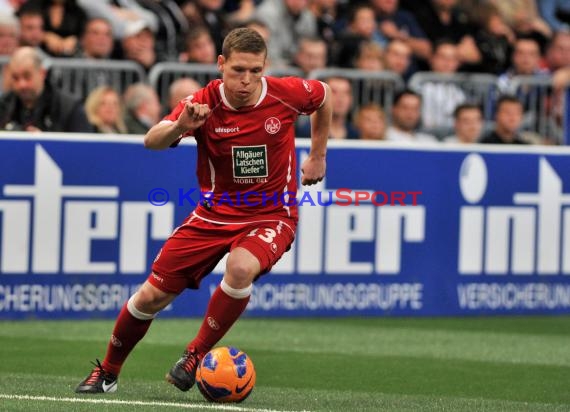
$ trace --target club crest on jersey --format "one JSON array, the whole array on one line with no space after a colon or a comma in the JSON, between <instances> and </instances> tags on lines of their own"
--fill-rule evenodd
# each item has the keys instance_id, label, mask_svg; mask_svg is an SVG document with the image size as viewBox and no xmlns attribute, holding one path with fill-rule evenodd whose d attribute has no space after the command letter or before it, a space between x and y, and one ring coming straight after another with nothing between
<instances>
[{"instance_id":1,"label":"club crest on jersey","mask_svg":"<svg viewBox=\"0 0 570 412\"><path fill-rule=\"evenodd\" d=\"M275 134L279 131L281 127L281 123L280 120L274 117L271 117L265 120L265 130L270 134Z\"/></svg>"}]
</instances>

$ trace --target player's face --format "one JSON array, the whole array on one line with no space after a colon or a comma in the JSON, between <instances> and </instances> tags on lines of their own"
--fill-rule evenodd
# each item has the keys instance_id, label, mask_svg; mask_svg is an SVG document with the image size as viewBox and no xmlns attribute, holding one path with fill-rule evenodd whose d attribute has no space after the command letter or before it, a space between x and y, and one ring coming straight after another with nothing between
<instances>
[{"instance_id":1,"label":"player's face","mask_svg":"<svg viewBox=\"0 0 570 412\"><path fill-rule=\"evenodd\" d=\"M261 93L261 79L265 64L265 54L257 54L241 52L232 52L227 59L222 56L218 56L218 67L222 75L224 83L224 91L229 102L233 107L238 108L244 106L252 105L256 103Z\"/></svg>"}]
</instances>

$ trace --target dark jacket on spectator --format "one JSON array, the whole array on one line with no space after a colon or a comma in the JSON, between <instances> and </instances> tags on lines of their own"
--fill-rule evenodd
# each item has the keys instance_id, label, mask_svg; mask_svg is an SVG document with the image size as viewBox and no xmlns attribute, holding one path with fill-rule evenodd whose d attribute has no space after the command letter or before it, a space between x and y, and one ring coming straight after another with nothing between
<instances>
[{"instance_id":1,"label":"dark jacket on spectator","mask_svg":"<svg viewBox=\"0 0 570 412\"><path fill-rule=\"evenodd\" d=\"M26 109L22 104L18 96L11 92L4 95L0 98L0 130L24 130L29 126L34 126L42 131L57 132L92 132L93 128L87 119L81 102L70 96L54 89L47 83L43 93L39 98L36 105L33 109Z\"/></svg>"}]
</instances>

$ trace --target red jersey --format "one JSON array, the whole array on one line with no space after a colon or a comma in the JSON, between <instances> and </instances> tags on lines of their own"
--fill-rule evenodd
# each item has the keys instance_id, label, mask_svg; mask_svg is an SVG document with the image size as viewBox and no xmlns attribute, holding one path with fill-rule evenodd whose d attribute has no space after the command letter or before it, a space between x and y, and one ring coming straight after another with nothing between
<instances>
[{"instance_id":1,"label":"red jersey","mask_svg":"<svg viewBox=\"0 0 570 412\"><path fill-rule=\"evenodd\" d=\"M196 130L187 132L181 137L194 136L197 142L197 175L201 193L201 201L195 212L200 217L218 222L244 222L283 217L291 218L296 220L298 216L296 202L297 183L294 124L298 116L311 114L323 104L325 96L325 87L319 80L306 80L294 77L284 78L261 77L262 90L258 102L254 105L234 109L225 97L223 80L215 80L189 98L193 102L208 105L212 113L203 125ZM183 110L187 101L183 99L163 121L175 121Z\"/></svg>"}]
</instances>

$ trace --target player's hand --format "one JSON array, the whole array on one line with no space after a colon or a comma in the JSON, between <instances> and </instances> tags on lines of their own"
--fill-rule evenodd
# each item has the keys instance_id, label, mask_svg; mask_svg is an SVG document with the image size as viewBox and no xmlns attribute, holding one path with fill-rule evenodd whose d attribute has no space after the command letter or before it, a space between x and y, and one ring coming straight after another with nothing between
<instances>
[{"instance_id":1,"label":"player's hand","mask_svg":"<svg viewBox=\"0 0 570 412\"><path fill-rule=\"evenodd\" d=\"M301 169L302 173L302 177L301 182L304 185L313 185L323 180L326 170L326 157L315 157L310 155L305 160L302 165Z\"/></svg>"},{"instance_id":2,"label":"player's hand","mask_svg":"<svg viewBox=\"0 0 570 412\"><path fill-rule=\"evenodd\" d=\"M204 104L187 102L178 120L180 126L187 130L194 130L198 128L203 125L211 113L210 109L207 104Z\"/></svg>"}]
</instances>

